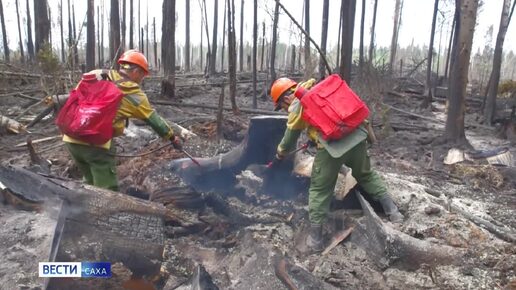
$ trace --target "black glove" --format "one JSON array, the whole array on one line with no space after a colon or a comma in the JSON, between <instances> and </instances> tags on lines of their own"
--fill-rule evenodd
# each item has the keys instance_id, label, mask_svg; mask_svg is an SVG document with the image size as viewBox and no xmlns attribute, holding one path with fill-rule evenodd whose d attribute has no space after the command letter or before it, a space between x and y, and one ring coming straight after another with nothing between
<instances>
[{"instance_id":1,"label":"black glove","mask_svg":"<svg viewBox=\"0 0 516 290\"><path fill-rule=\"evenodd\" d=\"M172 142L172 146L176 149L182 151L183 149L183 141L180 137L176 136L172 135L174 136L171 136L170 141Z\"/></svg>"},{"instance_id":2,"label":"black glove","mask_svg":"<svg viewBox=\"0 0 516 290\"><path fill-rule=\"evenodd\" d=\"M275 154L275 156L272 161L269 162L269 164L267 164L267 168L272 168L279 165L283 161L285 157L279 154Z\"/></svg>"}]
</instances>

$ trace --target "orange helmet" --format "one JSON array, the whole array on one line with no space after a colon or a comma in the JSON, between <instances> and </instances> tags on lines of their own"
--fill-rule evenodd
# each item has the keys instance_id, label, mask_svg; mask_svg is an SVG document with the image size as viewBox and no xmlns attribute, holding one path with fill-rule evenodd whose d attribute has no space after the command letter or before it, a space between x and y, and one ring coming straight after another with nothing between
<instances>
[{"instance_id":1,"label":"orange helmet","mask_svg":"<svg viewBox=\"0 0 516 290\"><path fill-rule=\"evenodd\" d=\"M122 54L118 61L118 65L119 64L127 63L136 65L142 68L147 76L148 73L149 75L148 63L146 57L140 52L136 50L128 50Z\"/></svg>"},{"instance_id":2,"label":"orange helmet","mask_svg":"<svg viewBox=\"0 0 516 290\"><path fill-rule=\"evenodd\" d=\"M271 87L271 95L272 99L277 106L279 101L280 101L280 97L288 90L296 86L297 84L298 83L288 78L284 78L280 78L275 81L274 82Z\"/></svg>"}]
</instances>

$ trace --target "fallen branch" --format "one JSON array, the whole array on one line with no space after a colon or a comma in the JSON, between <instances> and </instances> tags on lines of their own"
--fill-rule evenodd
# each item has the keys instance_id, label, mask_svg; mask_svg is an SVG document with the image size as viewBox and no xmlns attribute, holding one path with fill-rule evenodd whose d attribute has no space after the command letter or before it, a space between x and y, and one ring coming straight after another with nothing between
<instances>
[{"instance_id":1,"label":"fallen branch","mask_svg":"<svg viewBox=\"0 0 516 290\"><path fill-rule=\"evenodd\" d=\"M32 140L32 144L35 144L44 142L56 139L58 139L62 137L62 135L55 135L57 136L52 136L38 139L34 140ZM22 147L27 146L27 143L25 142L21 142L23 143L16 144L15 147Z\"/></svg>"},{"instance_id":2,"label":"fallen branch","mask_svg":"<svg viewBox=\"0 0 516 290\"><path fill-rule=\"evenodd\" d=\"M339 232L333 237L332 241L326 248L322 253L322 255L326 255L335 247L339 244L350 235L354 228L354 226L352 226L347 229Z\"/></svg>"},{"instance_id":3,"label":"fallen branch","mask_svg":"<svg viewBox=\"0 0 516 290\"><path fill-rule=\"evenodd\" d=\"M16 134L18 134L21 132L26 132L26 130L24 126L18 122L5 116L0 115L0 128L5 128L6 130Z\"/></svg>"},{"instance_id":4,"label":"fallen branch","mask_svg":"<svg viewBox=\"0 0 516 290\"><path fill-rule=\"evenodd\" d=\"M153 104L164 105L181 107L185 107L200 108L218 110L218 106L210 105L197 104L183 103L174 102L166 101L161 101L157 100L155 101L151 101ZM252 114L267 115L286 115L286 113L259 109L255 109L239 108L240 111L246 113ZM225 106L223 110L232 111L232 108L230 107Z\"/></svg>"}]
</instances>

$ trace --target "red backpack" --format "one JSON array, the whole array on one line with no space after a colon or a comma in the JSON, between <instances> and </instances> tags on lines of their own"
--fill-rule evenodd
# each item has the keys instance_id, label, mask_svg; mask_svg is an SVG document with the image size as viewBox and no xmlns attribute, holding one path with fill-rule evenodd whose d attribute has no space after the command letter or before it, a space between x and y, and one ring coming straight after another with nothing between
<instances>
[{"instance_id":1,"label":"red backpack","mask_svg":"<svg viewBox=\"0 0 516 290\"><path fill-rule=\"evenodd\" d=\"M303 119L321 132L323 139L328 140L337 140L354 131L369 115L369 110L366 105L348 86L337 74L332 74L309 90L304 89L300 85L296 90L295 95L301 102L303 109Z\"/></svg>"},{"instance_id":2,"label":"red backpack","mask_svg":"<svg viewBox=\"0 0 516 290\"><path fill-rule=\"evenodd\" d=\"M103 74L103 79L99 81L94 73L83 74L82 79L77 88L72 90L67 101L59 113L55 122L56 124L64 134L89 144L100 145L105 143L111 139L113 135L113 121L119 106L120 101L124 95L113 82L107 79L107 74Z\"/></svg>"}]
</instances>

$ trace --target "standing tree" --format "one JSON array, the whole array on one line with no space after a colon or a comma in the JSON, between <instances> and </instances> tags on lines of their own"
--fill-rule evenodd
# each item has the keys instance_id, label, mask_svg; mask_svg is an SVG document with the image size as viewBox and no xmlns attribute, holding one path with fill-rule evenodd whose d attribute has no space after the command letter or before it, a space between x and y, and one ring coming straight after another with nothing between
<instances>
[{"instance_id":1,"label":"standing tree","mask_svg":"<svg viewBox=\"0 0 516 290\"><path fill-rule=\"evenodd\" d=\"M363 66L364 60L364 29L365 15L365 11L366 1L364 0L362 0L361 11L360 33L359 55L359 69L361 70Z\"/></svg>"},{"instance_id":2,"label":"standing tree","mask_svg":"<svg viewBox=\"0 0 516 290\"><path fill-rule=\"evenodd\" d=\"M129 8L130 12L129 17L129 48L132 49L134 48L133 37L134 31L134 27L133 29L134 24L133 17L134 17L133 4L133 0L130 0L129 2L130 7ZM167 2L169 1L164 1Z\"/></svg>"},{"instance_id":3,"label":"standing tree","mask_svg":"<svg viewBox=\"0 0 516 290\"><path fill-rule=\"evenodd\" d=\"M433 96L432 89L433 88L432 83L431 75L432 69L432 64L433 48L435 32L436 22L437 17L438 7L439 0L434 0L434 8L432 20L432 26L430 35L430 39L427 60L426 82L425 91L425 97L421 105L422 108L430 108Z\"/></svg>"},{"instance_id":4,"label":"standing tree","mask_svg":"<svg viewBox=\"0 0 516 290\"><path fill-rule=\"evenodd\" d=\"M271 48L270 57L270 67L269 65L271 79L271 83L275 81L276 80L275 63L276 54L277 32L279 16L279 1L277 0L275 5L274 16L272 34Z\"/></svg>"},{"instance_id":5,"label":"standing tree","mask_svg":"<svg viewBox=\"0 0 516 290\"><path fill-rule=\"evenodd\" d=\"M0 16L3 40L4 56L4 58L5 62L9 63L10 59L9 58L9 50L6 32L5 21L5 19L3 9L3 5L1 0L0 1Z\"/></svg>"},{"instance_id":6,"label":"standing tree","mask_svg":"<svg viewBox=\"0 0 516 290\"><path fill-rule=\"evenodd\" d=\"M94 11L94 0L88 0L87 5L87 29L86 52L86 70L89 71L95 69L95 34Z\"/></svg>"},{"instance_id":7,"label":"standing tree","mask_svg":"<svg viewBox=\"0 0 516 290\"><path fill-rule=\"evenodd\" d=\"M23 46L22 33L20 21L19 6L18 0L16 0L15 3L16 7L17 21L19 36L19 44L20 48L21 60L23 63L25 60L24 48ZM61 28L62 26L62 21L61 23ZM61 0L61 4L62 6L62 2Z\"/></svg>"},{"instance_id":8,"label":"standing tree","mask_svg":"<svg viewBox=\"0 0 516 290\"><path fill-rule=\"evenodd\" d=\"M262 37L261 52L260 69L260 71L263 71L264 56L265 48L265 21L263 21L262 24Z\"/></svg>"},{"instance_id":9,"label":"standing tree","mask_svg":"<svg viewBox=\"0 0 516 290\"><path fill-rule=\"evenodd\" d=\"M101 48L101 39L100 41L101 34L100 29L101 25L100 12L100 7L101 6L97 5L97 52L98 66L101 67L101 52L100 54Z\"/></svg>"},{"instance_id":10,"label":"standing tree","mask_svg":"<svg viewBox=\"0 0 516 290\"><path fill-rule=\"evenodd\" d=\"M184 51L185 59L185 72L189 72L190 70L190 0L186 0L185 3L185 49L184 47L185 53Z\"/></svg>"},{"instance_id":11,"label":"standing tree","mask_svg":"<svg viewBox=\"0 0 516 290\"><path fill-rule=\"evenodd\" d=\"M70 0L67 1L68 13L68 41L67 39L68 45L68 64L72 67L74 67L74 60L73 56L74 48L73 50L74 44L73 33L72 28L72 24L71 9Z\"/></svg>"},{"instance_id":12,"label":"standing tree","mask_svg":"<svg viewBox=\"0 0 516 290\"><path fill-rule=\"evenodd\" d=\"M253 108L257 109L257 94L256 90L257 84L257 32L258 34L257 27L257 0L253 0L253 38L252 59L252 63L253 85Z\"/></svg>"},{"instance_id":13,"label":"standing tree","mask_svg":"<svg viewBox=\"0 0 516 290\"><path fill-rule=\"evenodd\" d=\"M224 63L225 45L226 27L227 5L227 1L224 1L224 10L223 25L223 29L222 33L223 35L222 39L221 58L221 72L224 72Z\"/></svg>"},{"instance_id":14,"label":"standing tree","mask_svg":"<svg viewBox=\"0 0 516 290\"><path fill-rule=\"evenodd\" d=\"M218 16L218 0L214 0L214 16L212 42L211 56L210 54L211 59L209 63L209 73L211 74L215 74L216 70L216 58L217 44Z\"/></svg>"},{"instance_id":15,"label":"standing tree","mask_svg":"<svg viewBox=\"0 0 516 290\"><path fill-rule=\"evenodd\" d=\"M31 61L34 60L35 53L34 50L34 46L32 36L32 28L31 15L30 11L29 0L26 0L27 12L27 47L29 58Z\"/></svg>"},{"instance_id":16,"label":"standing tree","mask_svg":"<svg viewBox=\"0 0 516 290\"><path fill-rule=\"evenodd\" d=\"M352 82L351 81L352 55L353 42L354 30L355 14L356 6L356 0L342 0L341 9L344 9L342 13L346 16L343 21L341 40L342 45L341 48L340 73L341 77L348 83Z\"/></svg>"},{"instance_id":17,"label":"standing tree","mask_svg":"<svg viewBox=\"0 0 516 290\"><path fill-rule=\"evenodd\" d=\"M310 43L309 39L310 31L310 0L305 0L304 3L304 8L305 26L304 28L307 34L307 36L305 36L304 47L304 53L305 71L304 75L305 79L309 78L311 69L310 66L311 61L310 58Z\"/></svg>"},{"instance_id":18,"label":"standing tree","mask_svg":"<svg viewBox=\"0 0 516 290\"><path fill-rule=\"evenodd\" d=\"M457 20L454 16L452 23L452 25L449 38L449 42L448 46L447 53L445 68L444 78L447 79L448 79L449 67L450 56L451 54L453 41L455 29L455 25Z\"/></svg>"},{"instance_id":19,"label":"standing tree","mask_svg":"<svg viewBox=\"0 0 516 290\"><path fill-rule=\"evenodd\" d=\"M153 17L153 39L154 57L154 63L156 68L159 69L158 66L158 58L157 47L156 30L156 26L155 17Z\"/></svg>"},{"instance_id":20,"label":"standing tree","mask_svg":"<svg viewBox=\"0 0 516 290\"><path fill-rule=\"evenodd\" d=\"M445 129L445 139L447 143L458 145L468 145L465 135L464 125L465 103L466 89L470 58L472 44L479 0L456 0L455 17L456 19L455 34L452 54L448 94L448 111Z\"/></svg>"},{"instance_id":21,"label":"standing tree","mask_svg":"<svg viewBox=\"0 0 516 290\"><path fill-rule=\"evenodd\" d=\"M484 110L484 117L487 124L492 125L495 115L496 103L496 99L498 91L503 50L503 46L506 33L516 4L516 0L512 4L512 8L510 8L511 4L511 0L503 0L503 5L501 15L500 24L497 36L493 58L493 62L491 74L489 81L485 107Z\"/></svg>"},{"instance_id":22,"label":"standing tree","mask_svg":"<svg viewBox=\"0 0 516 290\"><path fill-rule=\"evenodd\" d=\"M47 45L48 45L49 41L50 23L48 16L47 5L47 0L34 0L34 7L35 29L35 50L36 54Z\"/></svg>"},{"instance_id":23,"label":"standing tree","mask_svg":"<svg viewBox=\"0 0 516 290\"><path fill-rule=\"evenodd\" d=\"M244 24L243 26L244 18L244 0L241 0L241 4L240 23L240 37L239 56L239 71L241 72L243 71L244 57L243 36L243 32Z\"/></svg>"},{"instance_id":24,"label":"standing tree","mask_svg":"<svg viewBox=\"0 0 516 290\"><path fill-rule=\"evenodd\" d=\"M322 22L321 43L321 50L325 57L326 53L327 37L328 26L329 4L329 0L324 0L323 3L323 11ZM325 70L323 58L323 55L321 55L319 61L319 70L320 78L324 78L325 74ZM294 58L295 54L293 50L293 52ZM294 59L293 63L294 61L295 63L295 58Z\"/></svg>"},{"instance_id":25,"label":"standing tree","mask_svg":"<svg viewBox=\"0 0 516 290\"><path fill-rule=\"evenodd\" d=\"M61 44L61 58L63 63L66 62L65 52L64 37L63 17L63 2L64 1L60 0L59 7L59 20Z\"/></svg>"},{"instance_id":26,"label":"standing tree","mask_svg":"<svg viewBox=\"0 0 516 290\"><path fill-rule=\"evenodd\" d=\"M126 17L126 0L122 0L122 12L121 31L121 40L122 50L125 50L126 46L126 24L127 26Z\"/></svg>"},{"instance_id":27,"label":"standing tree","mask_svg":"<svg viewBox=\"0 0 516 290\"><path fill-rule=\"evenodd\" d=\"M162 32L162 63L164 74L164 78L162 82L162 95L172 98L175 98L175 17L170 17L176 14L175 0L169 0L167 1L163 1L163 7L162 11L163 15Z\"/></svg>"},{"instance_id":28,"label":"standing tree","mask_svg":"<svg viewBox=\"0 0 516 290\"><path fill-rule=\"evenodd\" d=\"M117 65L117 61L122 52L121 50L120 31L119 3L119 0L111 0L110 9L110 17L109 46L109 55L111 62L112 60L111 66L115 67Z\"/></svg>"},{"instance_id":29,"label":"standing tree","mask_svg":"<svg viewBox=\"0 0 516 290\"><path fill-rule=\"evenodd\" d=\"M230 97L232 108L234 114L238 114L239 112L236 102L236 39L234 9L234 0L227 0L228 12L228 52L229 50L228 59L229 81Z\"/></svg>"},{"instance_id":30,"label":"standing tree","mask_svg":"<svg viewBox=\"0 0 516 290\"><path fill-rule=\"evenodd\" d=\"M374 43L375 33L376 18L377 10L378 0L374 0L373 18L371 28L371 35L369 49L369 60L372 64L374 60L374 53L375 41Z\"/></svg>"},{"instance_id":31,"label":"standing tree","mask_svg":"<svg viewBox=\"0 0 516 290\"><path fill-rule=\"evenodd\" d=\"M391 41L390 56L389 69L392 73L393 69L396 56L398 41L398 36L399 28L401 17L402 1L404 0L396 0L394 16L394 21L392 37Z\"/></svg>"}]
</instances>

